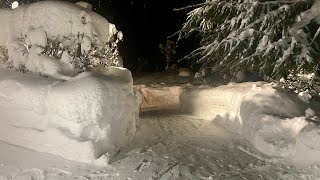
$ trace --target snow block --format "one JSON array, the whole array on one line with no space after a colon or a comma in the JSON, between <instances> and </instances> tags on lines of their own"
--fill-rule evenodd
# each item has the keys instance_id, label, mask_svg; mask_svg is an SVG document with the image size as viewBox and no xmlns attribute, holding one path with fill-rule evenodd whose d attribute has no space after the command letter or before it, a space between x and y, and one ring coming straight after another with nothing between
<instances>
[{"instance_id":1,"label":"snow block","mask_svg":"<svg viewBox=\"0 0 320 180\"><path fill-rule=\"evenodd\" d=\"M152 87L144 85L135 85L135 89L137 90L142 94L143 98L141 106L141 111L165 110L168 110L175 109L179 110L180 106L180 100L179 98L183 90L180 86L160 87Z\"/></svg>"},{"instance_id":2,"label":"snow block","mask_svg":"<svg viewBox=\"0 0 320 180\"><path fill-rule=\"evenodd\" d=\"M108 76L90 72L82 73L68 81L63 82L48 78L43 78L30 74L22 74L14 71L0 70L0 113L2 117L0 119L0 140L5 142L37 151L58 155L66 159L87 163L102 162L96 160L102 157L104 159L106 154L112 155L133 139L136 129L136 119L139 113L139 103L133 89L131 76L131 72L122 68L122 70L127 72L128 77L119 78L112 76Z\"/></svg>"},{"instance_id":3,"label":"snow block","mask_svg":"<svg viewBox=\"0 0 320 180\"><path fill-rule=\"evenodd\" d=\"M285 158L299 162L305 161L305 152L311 151L312 157L308 158L315 161L307 161L309 163L317 161L320 162L320 159L315 157L320 157L320 146L314 141L318 136L319 127L307 128L309 123L306 121L305 112L307 105L301 101L298 97L283 90L278 88L273 88L271 84L266 84L261 82L251 83L231 83L227 85L214 88L199 88L183 92L181 96L181 111L189 113L203 119L213 121L223 126L228 130L242 135L255 147L262 152L270 156Z\"/></svg>"}]
</instances>

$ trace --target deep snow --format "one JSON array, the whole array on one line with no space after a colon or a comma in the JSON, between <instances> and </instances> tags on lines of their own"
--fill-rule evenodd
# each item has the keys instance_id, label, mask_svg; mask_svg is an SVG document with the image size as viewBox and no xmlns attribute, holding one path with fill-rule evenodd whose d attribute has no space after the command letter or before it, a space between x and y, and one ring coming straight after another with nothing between
<instances>
[{"instance_id":1,"label":"deep snow","mask_svg":"<svg viewBox=\"0 0 320 180\"><path fill-rule=\"evenodd\" d=\"M117 30L114 24L110 23L103 17L87 8L84 8L75 4L61 1L42 1L34 3L22 5L15 9L0 9L0 22L1 26L0 31L0 56L7 56L0 58L0 69L16 69L20 71L28 71L46 76L50 76L54 78L66 80L80 72L86 70L87 66L94 64L93 61L97 64L108 63L112 61L101 55L98 61L95 53L105 53L102 48L107 48L105 44L110 41L112 36L116 35L118 40L122 40L122 33ZM117 56L112 65L122 66L121 59ZM49 45L52 54L45 53ZM84 59L83 56L88 56L90 60ZM56 43L56 47L52 47L51 43ZM113 55L118 56L117 50ZM82 59L78 57L81 53ZM80 5L85 6L81 2ZM7 49L7 53L3 52Z\"/></svg>"},{"instance_id":2,"label":"deep snow","mask_svg":"<svg viewBox=\"0 0 320 180\"><path fill-rule=\"evenodd\" d=\"M139 112L138 106L139 102L133 91L131 75L130 70L115 68L118 70L113 70L113 76L86 72L78 75L68 81L64 82L49 78L42 78L37 75L20 73L15 71L5 70L0 70L0 112L2 116L0 123L0 140L5 142L37 151L58 155L66 159L82 162L91 163L107 163L108 159L97 162L97 158L110 158L107 156L115 154L123 145L131 142L134 136L136 127L135 123ZM120 75L117 77L116 71ZM128 71L126 74L122 71Z\"/></svg>"},{"instance_id":3,"label":"deep snow","mask_svg":"<svg viewBox=\"0 0 320 180\"><path fill-rule=\"evenodd\" d=\"M109 165L102 167L70 161L46 153L36 152L22 148L23 144L11 145L5 142L0 142L1 151L0 160L0 178L5 179L316 179L320 177L318 164L300 163L301 159L289 159L265 155L258 150L246 138L230 132L231 128L222 127L223 123L193 116L180 112L177 108L168 110L168 104L157 103L157 111L146 108L137 121L137 129L133 141L120 149L109 160ZM19 125L25 125L21 129L31 129L27 132L38 132L38 136L42 137L44 141L51 142L56 139L59 143L62 138L80 140L69 136L58 129L57 132L62 132L61 136L45 136L39 129L47 126L35 121L34 114L45 112L36 108L32 109L37 103L32 103L27 99L18 106L9 102L13 102L14 98L9 101L3 101L2 106L11 107L12 113L8 114L11 118L11 122L15 122ZM240 101L235 98L226 98L225 94L238 92L238 99L242 100L241 95L236 87L240 88L243 94L248 94L253 97L262 92L264 88L252 85L256 83L244 83L210 88L203 86L181 85L181 93L194 92L200 92L205 89L211 92L220 91L220 96L207 96L203 93L199 99L210 101L213 97L218 98L222 101L214 101L206 105L217 106L221 103L232 105L238 105ZM17 72L2 72L2 79L13 79L17 81L4 81L2 85L6 84L7 92L22 91L21 95L29 97L39 104L43 98L31 98L36 96L26 96L26 91L33 92L37 95L45 94L46 88L37 88L39 92L31 91L32 87L39 87L53 79L38 77L34 75L19 74L18 78L26 80L23 86L17 80ZM317 126L308 123L311 128L304 128L301 132L307 131L300 136L308 143L301 147L302 151L311 151L303 157L317 157L317 151L310 149L310 144L315 147L317 131ZM148 88L148 91L160 92L156 95L166 95L173 92L170 96L175 96L177 91L167 91L172 87L164 83L158 85L147 83L141 86L135 81L135 87ZM104 73L111 73L115 82L126 82L132 88L132 80L123 69L112 69ZM60 96L60 102L72 102L72 98L68 100L68 92L77 90L72 86L66 86L62 89L50 90ZM69 112L71 122L77 119L77 114L88 111ZM64 154L66 158L88 153L80 149L74 154ZM268 136L269 142L283 136L277 132L272 136ZM267 116L258 107L256 111L251 111L258 116ZM51 112L59 108L59 103L49 105ZM22 116L18 116L18 107L27 109ZM59 120L56 116L51 116L53 122ZM267 88L267 92L272 94L276 91ZM79 77L81 83L86 83L82 79L86 74ZM279 125L270 121L268 126ZM203 113L211 112L202 107ZM283 96L283 101L292 101ZM277 115L273 120L282 120ZM6 119L6 114L2 114L2 120ZM15 134L10 131L6 133L4 137L9 134ZM66 124L74 128L74 123ZM57 80L53 80L51 84L56 84ZM271 105L274 101L265 101ZM231 114L233 109L231 105L229 109ZM272 119L271 114L267 114L268 118ZM68 146L73 147L69 140ZM69 82L59 82L64 85ZM43 117L37 120L47 120ZM72 103L63 107L70 107ZM319 115L317 111L312 115ZM36 141L29 141L31 145ZM38 144L38 148L45 144ZM176 76L179 82L181 77ZM7 140L16 140L22 137ZM180 85L175 84L174 89ZM17 100L23 98L16 96ZM236 102L231 104L229 100ZM103 163L107 160L102 158ZM2 97L13 97L7 95ZM27 139L28 135L22 138ZM53 98L58 97L53 94ZM309 112L309 116L313 114Z\"/></svg>"},{"instance_id":4,"label":"deep snow","mask_svg":"<svg viewBox=\"0 0 320 180\"><path fill-rule=\"evenodd\" d=\"M201 86L193 86L195 80L190 77L182 77L175 74L166 78L161 75L150 81L148 76L134 82L130 71L124 68L96 68L89 72L79 74L75 71L68 51L62 51L60 60L42 54L43 46L47 45L47 40L56 38L60 40L63 47L80 43L82 53L86 53L92 49L92 42L99 43L105 42L116 30L115 26L90 10L90 5L81 3L84 8L68 3L51 1L45 1L29 5L21 6L14 10L0 10L0 17L0 47L1 52L8 49L8 57L2 52L1 61L7 58L16 68L24 65L30 73L24 73L0 69L0 179L170 179L319 179L320 152L318 119L320 102L308 102L307 98L295 96L270 84L261 82L249 83L234 83L217 87ZM84 36L76 43L65 38L80 34ZM38 73L49 77L40 77ZM138 118L140 107L142 112ZM145 82L139 85L139 80Z\"/></svg>"},{"instance_id":5,"label":"deep snow","mask_svg":"<svg viewBox=\"0 0 320 180\"><path fill-rule=\"evenodd\" d=\"M316 118L315 112L310 108L307 109L308 105L303 98L285 91L274 84L269 84L262 82L248 82L246 83L232 83L214 88L208 87L192 89L184 92L181 96L181 108L183 112L190 113L200 118L215 122L220 124L230 131L241 135L247 139L253 146L262 152L272 157L279 157L298 163L309 165L320 162L319 146L314 139L320 139L320 136L316 133L320 127L309 122L306 118Z\"/></svg>"},{"instance_id":6,"label":"deep snow","mask_svg":"<svg viewBox=\"0 0 320 180\"><path fill-rule=\"evenodd\" d=\"M277 159L271 158L260 153L254 148L244 139L239 136L229 132L213 123L171 111L155 111L142 114L136 136L132 144L121 151L111 160L111 164L107 167L100 167L68 161L56 156L32 151L19 147L0 142L0 179L67 179L74 179L85 180L92 179L97 180L101 179L138 180L154 179L158 180L187 179L225 180L254 179L282 180L315 179L320 178L319 166L298 167L287 165L281 165Z\"/></svg>"}]
</instances>

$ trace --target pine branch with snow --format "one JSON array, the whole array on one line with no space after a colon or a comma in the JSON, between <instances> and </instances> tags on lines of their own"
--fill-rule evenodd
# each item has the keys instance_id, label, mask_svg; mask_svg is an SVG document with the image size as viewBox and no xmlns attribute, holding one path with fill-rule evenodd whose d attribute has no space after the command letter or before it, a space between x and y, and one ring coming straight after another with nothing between
<instances>
[{"instance_id":1,"label":"pine branch with snow","mask_svg":"<svg viewBox=\"0 0 320 180\"><path fill-rule=\"evenodd\" d=\"M198 58L196 62L201 63L205 66L220 66L222 72L237 72L232 70L247 70L257 72L262 75L266 75L270 77L274 77L279 74L288 76L289 72L297 72L301 70L309 72L317 72L320 61L320 57L318 59L320 40L318 36L320 32L320 1L301 0L289 1L268 1L246 0L233 1L217 0L208 0L199 7L188 13L188 18L179 32L179 40L186 38L195 33L201 37L200 47L192 52L186 57L191 58Z\"/></svg>"}]
</instances>

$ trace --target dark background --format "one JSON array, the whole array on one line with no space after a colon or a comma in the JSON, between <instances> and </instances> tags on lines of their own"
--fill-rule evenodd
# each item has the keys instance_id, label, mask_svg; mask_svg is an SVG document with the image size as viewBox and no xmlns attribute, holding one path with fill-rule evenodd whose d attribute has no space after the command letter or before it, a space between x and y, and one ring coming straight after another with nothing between
<instances>
[{"instance_id":1,"label":"dark background","mask_svg":"<svg viewBox=\"0 0 320 180\"><path fill-rule=\"evenodd\" d=\"M163 71L166 63L160 51L159 44L161 43L165 43L167 37L179 30L186 18L188 11L173 11L174 8L178 8L204 1L202 0L104 0L88 0L93 6L93 10L106 18L110 22L115 24L118 30L122 31L124 35L124 41L119 45L120 53L124 61L124 66L133 71ZM193 41L188 41L179 44L177 51L176 59L178 59L190 52L195 45ZM9 7L14 0L0 0L0 7ZM33 2L38 0L17 0L20 4ZM76 2L79 0L65 0L69 2ZM176 40L177 36L171 39Z\"/></svg>"},{"instance_id":2,"label":"dark background","mask_svg":"<svg viewBox=\"0 0 320 180\"><path fill-rule=\"evenodd\" d=\"M196 0L118 0L109 0L105 1L95 0L91 0L90 2L93 6L93 10L105 17L112 23L116 24L117 28L123 32L124 36L124 41L120 47L120 53L124 60L124 66L133 71L163 71L166 64L163 56L160 52L159 43L165 43L167 37L179 30L186 19L188 11L173 11L174 8L178 8L197 3L202 1ZM180 44L175 58L178 59L182 57L186 54L191 51L193 44L190 42L185 42L184 44ZM177 36L171 39L176 40Z\"/></svg>"}]
</instances>

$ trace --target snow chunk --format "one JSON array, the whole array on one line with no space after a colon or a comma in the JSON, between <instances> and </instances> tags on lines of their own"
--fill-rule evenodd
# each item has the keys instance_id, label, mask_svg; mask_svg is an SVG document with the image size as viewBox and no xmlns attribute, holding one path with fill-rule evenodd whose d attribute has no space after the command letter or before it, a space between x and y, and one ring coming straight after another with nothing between
<instances>
[{"instance_id":1,"label":"snow chunk","mask_svg":"<svg viewBox=\"0 0 320 180\"><path fill-rule=\"evenodd\" d=\"M12 6L11 4L12 9L14 9L18 7L19 5L20 4L16 1L12 2Z\"/></svg>"},{"instance_id":2,"label":"snow chunk","mask_svg":"<svg viewBox=\"0 0 320 180\"><path fill-rule=\"evenodd\" d=\"M25 67L30 71L34 73L38 73L58 79L64 80L68 80L71 78L68 76L64 76L66 75L61 74L62 70L62 65L59 60L57 60L54 58L41 54L42 50L42 48L35 46L31 47L28 55L28 59L26 63L25 62Z\"/></svg>"},{"instance_id":3,"label":"snow chunk","mask_svg":"<svg viewBox=\"0 0 320 180\"><path fill-rule=\"evenodd\" d=\"M88 36L84 36L81 43L81 50L82 54L88 53L91 49L91 41L89 37Z\"/></svg>"},{"instance_id":4,"label":"snow chunk","mask_svg":"<svg viewBox=\"0 0 320 180\"><path fill-rule=\"evenodd\" d=\"M111 156L115 153L123 146L131 141L135 133L135 121L138 115L139 109L137 99L132 87L131 81L122 81L117 78L94 73L83 73L66 82L62 82L49 78L43 78L30 74L22 74L14 71L0 70L0 113L2 117L0 120L0 140L19 146L25 147L36 151L45 152L61 156L66 159L88 163L94 163L98 158L107 159L103 155L110 154ZM101 159L97 161L101 166ZM127 76L121 79L128 79ZM127 70L127 74L132 74Z\"/></svg>"}]
</instances>

